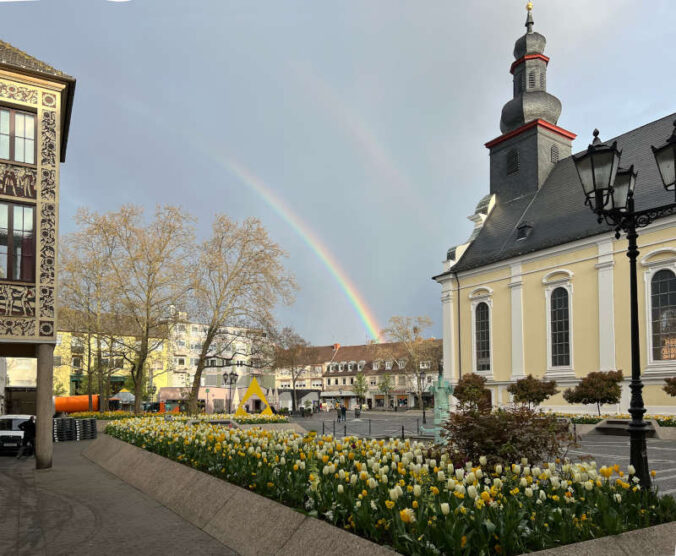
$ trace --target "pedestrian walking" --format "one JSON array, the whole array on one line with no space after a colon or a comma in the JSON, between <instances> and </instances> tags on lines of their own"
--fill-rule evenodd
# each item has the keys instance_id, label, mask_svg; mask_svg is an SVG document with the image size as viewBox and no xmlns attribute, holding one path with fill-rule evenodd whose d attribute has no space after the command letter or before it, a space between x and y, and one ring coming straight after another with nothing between
<instances>
[{"instance_id":1,"label":"pedestrian walking","mask_svg":"<svg viewBox=\"0 0 676 556\"><path fill-rule=\"evenodd\" d=\"M20 459L27 450L27 457L34 455L34 446L36 429L35 424L35 417L31 416L29 420L25 421L19 425L19 429L23 431L23 437L22 444L17 455L17 459Z\"/></svg>"},{"instance_id":2,"label":"pedestrian walking","mask_svg":"<svg viewBox=\"0 0 676 556\"><path fill-rule=\"evenodd\" d=\"M342 421L345 422L346 420L347 407L343 404L340 409Z\"/></svg>"}]
</instances>

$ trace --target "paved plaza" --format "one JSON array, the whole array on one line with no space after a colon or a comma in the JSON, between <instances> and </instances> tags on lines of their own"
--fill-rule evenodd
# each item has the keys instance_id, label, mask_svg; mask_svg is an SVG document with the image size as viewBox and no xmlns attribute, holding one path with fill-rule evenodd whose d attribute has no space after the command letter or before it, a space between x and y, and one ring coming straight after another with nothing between
<instances>
[{"instance_id":1,"label":"paved plaza","mask_svg":"<svg viewBox=\"0 0 676 556\"><path fill-rule=\"evenodd\" d=\"M182 518L82 456L82 452L91 441L58 443L54 447L54 468L47 470L36 471L34 458L18 460L13 456L0 456L0 554L18 556L29 555L74 556L134 554L151 555L195 554L206 555L232 555L236 553Z\"/></svg>"}]
</instances>

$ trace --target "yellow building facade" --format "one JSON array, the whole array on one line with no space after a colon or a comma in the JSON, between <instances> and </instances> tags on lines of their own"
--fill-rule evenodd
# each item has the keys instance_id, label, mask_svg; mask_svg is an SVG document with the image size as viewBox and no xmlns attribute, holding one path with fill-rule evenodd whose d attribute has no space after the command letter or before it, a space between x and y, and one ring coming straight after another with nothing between
<instances>
[{"instance_id":1,"label":"yellow building facade","mask_svg":"<svg viewBox=\"0 0 676 556\"><path fill-rule=\"evenodd\" d=\"M527 375L556 380L560 391L577 384L588 372L622 369L625 379L620 403L604 410L626 413L629 405L629 382L631 370L629 267L627 240L585 207L584 193L571 155L574 134L557 125L562 103L545 89L548 58L544 53L546 39L534 31L532 16L529 11L526 34L516 41L511 72L514 77L514 97L504 106L500 123L501 135L485 144L490 153L490 192L479 203L471 217L475 228L467 242L449 249L442 273L434 278L442 287L444 375L452 384L469 371L486 377L495 407L511 403L506 387ZM676 376L676 216L666 216L639 230L638 286L643 394L648 413L676 413L676 401L662 390L665 378ZM675 113L614 138L622 152L621 165L638 169L635 197L638 211L674 202L674 191L666 192L650 147L663 144L674 132ZM592 408L566 404L560 392L542 407L559 411L588 411Z\"/></svg>"}]
</instances>

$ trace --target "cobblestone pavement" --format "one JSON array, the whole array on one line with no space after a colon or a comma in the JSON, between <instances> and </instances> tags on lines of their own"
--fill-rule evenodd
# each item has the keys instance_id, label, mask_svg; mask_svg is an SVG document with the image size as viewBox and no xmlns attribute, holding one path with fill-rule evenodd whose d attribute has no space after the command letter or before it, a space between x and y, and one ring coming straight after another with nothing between
<instances>
[{"instance_id":1,"label":"cobblestone pavement","mask_svg":"<svg viewBox=\"0 0 676 556\"><path fill-rule=\"evenodd\" d=\"M0 456L0 554L16 556L31 555L49 555L88 556L93 554L104 555L173 555L177 554L228 555L237 554L221 543L161 505L80 455L90 441L58 443L54 447L54 465L53 469L36 471L34 458L23 458L20 462L13 456Z\"/></svg>"},{"instance_id":2,"label":"cobblestone pavement","mask_svg":"<svg viewBox=\"0 0 676 556\"><path fill-rule=\"evenodd\" d=\"M629 464L629 438L621 436L585 435L581 440L578 447L569 451L571 458L590 458L596 461L599 466L619 464L625 470ZM676 441L657 440L648 438L647 442L649 467L657 472L654 482L661 494L676 495Z\"/></svg>"}]
</instances>

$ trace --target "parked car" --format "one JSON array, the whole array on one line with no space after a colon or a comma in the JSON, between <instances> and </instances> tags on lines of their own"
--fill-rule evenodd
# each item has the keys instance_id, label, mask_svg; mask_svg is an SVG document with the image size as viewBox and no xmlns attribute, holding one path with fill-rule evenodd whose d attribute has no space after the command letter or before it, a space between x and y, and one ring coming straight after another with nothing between
<instances>
[{"instance_id":1,"label":"parked car","mask_svg":"<svg viewBox=\"0 0 676 556\"><path fill-rule=\"evenodd\" d=\"M23 432L18 426L31 418L31 415L0 415L0 451L7 451L18 452L19 449L23 441Z\"/></svg>"}]
</instances>

